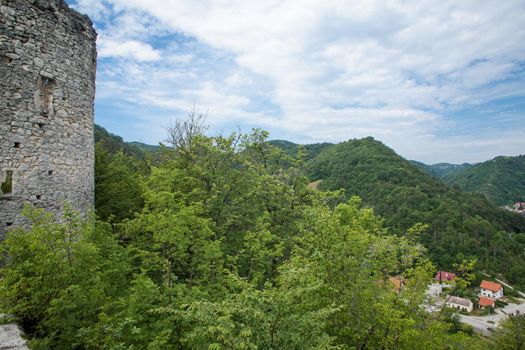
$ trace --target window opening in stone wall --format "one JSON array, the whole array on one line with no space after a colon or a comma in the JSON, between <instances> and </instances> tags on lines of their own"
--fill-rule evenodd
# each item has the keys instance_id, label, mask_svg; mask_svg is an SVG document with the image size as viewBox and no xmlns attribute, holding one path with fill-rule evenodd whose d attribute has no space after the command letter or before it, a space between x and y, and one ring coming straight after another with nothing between
<instances>
[{"instance_id":1,"label":"window opening in stone wall","mask_svg":"<svg viewBox=\"0 0 525 350\"><path fill-rule=\"evenodd\" d=\"M42 196L40 195L36 195L36 199L39 200L40 200Z\"/></svg>"},{"instance_id":2,"label":"window opening in stone wall","mask_svg":"<svg viewBox=\"0 0 525 350\"><path fill-rule=\"evenodd\" d=\"M21 148L21 143L19 142L14 142L14 148Z\"/></svg>"},{"instance_id":3,"label":"window opening in stone wall","mask_svg":"<svg viewBox=\"0 0 525 350\"><path fill-rule=\"evenodd\" d=\"M10 194L12 193L12 189L13 171L5 171L5 177L3 181L0 186L1 193L4 194Z\"/></svg>"},{"instance_id":4,"label":"window opening in stone wall","mask_svg":"<svg viewBox=\"0 0 525 350\"><path fill-rule=\"evenodd\" d=\"M44 75L40 76L39 90L41 109L42 115L47 116L53 114L53 92L55 85L55 81L51 78Z\"/></svg>"},{"instance_id":5,"label":"window opening in stone wall","mask_svg":"<svg viewBox=\"0 0 525 350\"><path fill-rule=\"evenodd\" d=\"M52 175L53 174L53 170L49 170L48 173L48 175Z\"/></svg>"},{"instance_id":6,"label":"window opening in stone wall","mask_svg":"<svg viewBox=\"0 0 525 350\"><path fill-rule=\"evenodd\" d=\"M12 226L13 223L11 222L6 222L6 226Z\"/></svg>"}]
</instances>

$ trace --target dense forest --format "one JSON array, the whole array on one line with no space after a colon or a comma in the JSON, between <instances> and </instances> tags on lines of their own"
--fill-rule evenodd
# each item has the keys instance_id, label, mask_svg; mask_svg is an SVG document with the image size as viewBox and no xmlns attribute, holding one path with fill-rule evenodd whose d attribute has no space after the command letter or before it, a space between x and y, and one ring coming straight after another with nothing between
<instances>
[{"instance_id":1,"label":"dense forest","mask_svg":"<svg viewBox=\"0 0 525 350\"><path fill-rule=\"evenodd\" d=\"M439 183L373 139L355 140L333 146L322 145L311 148L306 147L269 143L267 132L260 130L226 136L207 136L204 117L193 114L169 128L166 145L150 148L127 144L101 128L97 128L96 159L96 214L86 219L66 207L63 219L57 222L52 215L28 206L24 212L32 227L14 229L2 244L6 258L1 272L0 295L3 310L18 317L31 339L33 349L493 349L517 349L525 326L524 317L511 318L488 339L475 334L447 310L429 315L423 307L427 286L437 267L459 265L471 258L479 259L479 267L505 273L507 278L523 285L523 235L524 221L489 204L482 196L466 194ZM397 290L388 280L395 275L404 281L404 288ZM307 186L312 180L321 180L321 191Z\"/></svg>"}]
</instances>

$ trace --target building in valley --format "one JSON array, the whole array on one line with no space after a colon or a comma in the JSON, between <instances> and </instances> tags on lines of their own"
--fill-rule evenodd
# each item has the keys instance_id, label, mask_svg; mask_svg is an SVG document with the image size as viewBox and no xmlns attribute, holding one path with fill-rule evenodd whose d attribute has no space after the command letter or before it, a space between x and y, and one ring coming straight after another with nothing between
<instances>
[{"instance_id":1,"label":"building in valley","mask_svg":"<svg viewBox=\"0 0 525 350\"><path fill-rule=\"evenodd\" d=\"M446 305L447 307L457 309L462 311L471 312L473 309L473 304L471 300L463 298L456 296L451 296L447 297Z\"/></svg>"},{"instance_id":2,"label":"building in valley","mask_svg":"<svg viewBox=\"0 0 525 350\"><path fill-rule=\"evenodd\" d=\"M495 299L499 299L503 297L503 288L501 284L489 281L483 280L480 285L480 296L489 297L487 298Z\"/></svg>"}]
</instances>

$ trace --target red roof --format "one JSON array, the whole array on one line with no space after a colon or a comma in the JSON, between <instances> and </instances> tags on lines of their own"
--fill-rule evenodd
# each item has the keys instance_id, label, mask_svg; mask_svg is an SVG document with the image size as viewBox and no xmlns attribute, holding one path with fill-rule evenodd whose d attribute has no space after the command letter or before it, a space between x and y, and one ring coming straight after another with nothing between
<instances>
[{"instance_id":1,"label":"red roof","mask_svg":"<svg viewBox=\"0 0 525 350\"><path fill-rule=\"evenodd\" d=\"M453 280L456 276L454 273L445 271L438 271L435 277L435 280L438 281L442 280L443 281L449 281ZM441 277L440 275L441 273Z\"/></svg>"},{"instance_id":2,"label":"red roof","mask_svg":"<svg viewBox=\"0 0 525 350\"><path fill-rule=\"evenodd\" d=\"M489 290L495 292L497 292L501 290L502 288L502 286L498 283L493 282L484 280L481 283L480 287L483 289Z\"/></svg>"},{"instance_id":3,"label":"red roof","mask_svg":"<svg viewBox=\"0 0 525 350\"><path fill-rule=\"evenodd\" d=\"M479 306L482 307L491 306L493 307L495 303L496 302L492 299L486 297L480 296L479 299Z\"/></svg>"}]
</instances>

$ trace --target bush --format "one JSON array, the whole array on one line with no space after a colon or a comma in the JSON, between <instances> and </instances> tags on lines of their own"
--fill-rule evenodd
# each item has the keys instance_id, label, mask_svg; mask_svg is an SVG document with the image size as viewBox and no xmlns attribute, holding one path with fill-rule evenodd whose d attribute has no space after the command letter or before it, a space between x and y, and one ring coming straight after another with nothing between
<instances>
[{"instance_id":1,"label":"bush","mask_svg":"<svg viewBox=\"0 0 525 350\"><path fill-rule=\"evenodd\" d=\"M500 307L500 308L504 307L508 305L508 303L501 300L496 300L495 303L496 307Z\"/></svg>"},{"instance_id":2,"label":"bush","mask_svg":"<svg viewBox=\"0 0 525 350\"><path fill-rule=\"evenodd\" d=\"M480 315L481 316L485 316L490 314L491 310L490 308L483 308L482 310L481 308Z\"/></svg>"},{"instance_id":3,"label":"bush","mask_svg":"<svg viewBox=\"0 0 525 350\"><path fill-rule=\"evenodd\" d=\"M521 297L521 296L516 290L509 288L505 288L504 292L505 296L510 297Z\"/></svg>"}]
</instances>

